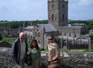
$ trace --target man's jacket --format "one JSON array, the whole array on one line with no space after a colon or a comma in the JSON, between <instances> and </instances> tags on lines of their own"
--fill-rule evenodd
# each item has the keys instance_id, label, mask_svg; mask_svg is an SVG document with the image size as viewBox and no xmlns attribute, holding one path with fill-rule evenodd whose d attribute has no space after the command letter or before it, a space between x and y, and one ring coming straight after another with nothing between
<instances>
[{"instance_id":1,"label":"man's jacket","mask_svg":"<svg viewBox=\"0 0 93 68\"><path fill-rule=\"evenodd\" d=\"M12 55L15 60L17 64L20 64L20 52L21 50L20 39L16 39L18 40L15 40L12 46ZM25 54L25 57L28 50L27 42L25 40L26 45Z\"/></svg>"}]
</instances>

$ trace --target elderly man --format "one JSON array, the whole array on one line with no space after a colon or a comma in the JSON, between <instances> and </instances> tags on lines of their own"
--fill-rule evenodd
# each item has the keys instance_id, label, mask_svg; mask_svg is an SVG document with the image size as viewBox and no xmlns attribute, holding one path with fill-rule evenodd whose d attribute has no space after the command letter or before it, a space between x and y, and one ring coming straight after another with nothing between
<instances>
[{"instance_id":1,"label":"elderly man","mask_svg":"<svg viewBox=\"0 0 93 68\"><path fill-rule=\"evenodd\" d=\"M27 44L27 43L24 38L24 33L22 31L19 35L19 38L16 40L14 42L12 46L12 55L15 60L17 64L18 68L24 68L24 59L26 55L28 49Z\"/></svg>"},{"instance_id":2,"label":"elderly man","mask_svg":"<svg viewBox=\"0 0 93 68\"><path fill-rule=\"evenodd\" d=\"M48 36L49 43L48 46L48 68L60 68L60 59L59 61L60 54L60 50L58 46L54 41L54 37L52 36Z\"/></svg>"}]
</instances>

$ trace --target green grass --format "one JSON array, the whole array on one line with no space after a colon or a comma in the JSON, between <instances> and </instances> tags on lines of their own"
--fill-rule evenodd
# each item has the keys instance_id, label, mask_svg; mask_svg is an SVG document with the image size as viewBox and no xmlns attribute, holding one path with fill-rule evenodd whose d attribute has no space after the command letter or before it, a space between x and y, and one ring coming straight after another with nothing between
<instances>
[{"instance_id":1,"label":"green grass","mask_svg":"<svg viewBox=\"0 0 93 68\"><path fill-rule=\"evenodd\" d=\"M44 48L44 51L48 51L48 48Z\"/></svg>"},{"instance_id":2,"label":"green grass","mask_svg":"<svg viewBox=\"0 0 93 68\"><path fill-rule=\"evenodd\" d=\"M2 41L6 41L12 45L13 43L17 38L18 37L3 37Z\"/></svg>"},{"instance_id":3,"label":"green grass","mask_svg":"<svg viewBox=\"0 0 93 68\"><path fill-rule=\"evenodd\" d=\"M28 46L29 48L30 46L30 42L27 42Z\"/></svg>"},{"instance_id":4,"label":"green grass","mask_svg":"<svg viewBox=\"0 0 93 68\"><path fill-rule=\"evenodd\" d=\"M82 51L85 52L93 52L93 50L84 50L86 51Z\"/></svg>"}]
</instances>

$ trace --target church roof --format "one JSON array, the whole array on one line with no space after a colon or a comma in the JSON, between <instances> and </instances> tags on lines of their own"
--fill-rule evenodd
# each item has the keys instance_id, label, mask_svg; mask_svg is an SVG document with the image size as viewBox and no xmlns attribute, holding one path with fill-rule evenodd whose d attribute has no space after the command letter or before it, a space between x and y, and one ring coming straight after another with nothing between
<instances>
[{"instance_id":1,"label":"church roof","mask_svg":"<svg viewBox=\"0 0 93 68\"><path fill-rule=\"evenodd\" d=\"M83 28L81 27L85 26L85 24L81 24L75 23L73 24L68 24L68 27L74 27Z\"/></svg>"},{"instance_id":2,"label":"church roof","mask_svg":"<svg viewBox=\"0 0 93 68\"><path fill-rule=\"evenodd\" d=\"M33 29L35 27L33 26L28 26L23 29Z\"/></svg>"},{"instance_id":3,"label":"church roof","mask_svg":"<svg viewBox=\"0 0 93 68\"><path fill-rule=\"evenodd\" d=\"M44 28L46 32L50 32L57 31L55 27L51 24L38 24L43 28Z\"/></svg>"}]
</instances>

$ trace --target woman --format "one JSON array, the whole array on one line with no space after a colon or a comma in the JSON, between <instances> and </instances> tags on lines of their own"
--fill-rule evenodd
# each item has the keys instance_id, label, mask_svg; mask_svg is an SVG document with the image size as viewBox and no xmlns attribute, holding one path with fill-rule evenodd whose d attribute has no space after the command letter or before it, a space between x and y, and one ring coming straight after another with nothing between
<instances>
[{"instance_id":1,"label":"woman","mask_svg":"<svg viewBox=\"0 0 93 68\"><path fill-rule=\"evenodd\" d=\"M60 54L60 50L58 46L54 41L54 37L52 36L48 36L49 43L48 46L48 68L60 68L60 59L59 61Z\"/></svg>"},{"instance_id":2,"label":"woman","mask_svg":"<svg viewBox=\"0 0 93 68\"><path fill-rule=\"evenodd\" d=\"M37 41L35 40L36 39L32 40L29 51L29 54L33 55L32 56L32 66L29 68L40 68L41 62L41 56L40 49L39 49Z\"/></svg>"}]
</instances>

